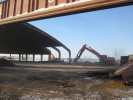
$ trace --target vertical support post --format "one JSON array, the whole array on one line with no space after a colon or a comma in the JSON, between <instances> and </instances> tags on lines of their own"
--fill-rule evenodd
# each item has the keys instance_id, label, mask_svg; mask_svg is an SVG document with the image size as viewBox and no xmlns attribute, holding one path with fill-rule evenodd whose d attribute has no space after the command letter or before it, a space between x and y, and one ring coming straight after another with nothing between
<instances>
[{"instance_id":1,"label":"vertical support post","mask_svg":"<svg viewBox=\"0 0 133 100\"><path fill-rule=\"evenodd\" d=\"M21 61L21 54L19 54L19 61Z\"/></svg>"},{"instance_id":2,"label":"vertical support post","mask_svg":"<svg viewBox=\"0 0 133 100\"><path fill-rule=\"evenodd\" d=\"M69 63L71 63L71 51L69 49L68 53L69 51Z\"/></svg>"},{"instance_id":3,"label":"vertical support post","mask_svg":"<svg viewBox=\"0 0 133 100\"><path fill-rule=\"evenodd\" d=\"M11 59L11 53L10 55L10 61Z\"/></svg>"},{"instance_id":4,"label":"vertical support post","mask_svg":"<svg viewBox=\"0 0 133 100\"><path fill-rule=\"evenodd\" d=\"M51 52L49 55L49 61L51 61Z\"/></svg>"},{"instance_id":5,"label":"vertical support post","mask_svg":"<svg viewBox=\"0 0 133 100\"><path fill-rule=\"evenodd\" d=\"M59 49L55 47L51 47L54 49L58 52L59 56L59 61L61 61L61 53Z\"/></svg>"},{"instance_id":6,"label":"vertical support post","mask_svg":"<svg viewBox=\"0 0 133 100\"><path fill-rule=\"evenodd\" d=\"M22 60L24 60L24 55L22 53Z\"/></svg>"},{"instance_id":7,"label":"vertical support post","mask_svg":"<svg viewBox=\"0 0 133 100\"><path fill-rule=\"evenodd\" d=\"M26 60L27 62L28 55L26 53Z\"/></svg>"},{"instance_id":8,"label":"vertical support post","mask_svg":"<svg viewBox=\"0 0 133 100\"><path fill-rule=\"evenodd\" d=\"M35 54L33 54L33 63L35 60Z\"/></svg>"},{"instance_id":9,"label":"vertical support post","mask_svg":"<svg viewBox=\"0 0 133 100\"><path fill-rule=\"evenodd\" d=\"M41 63L43 60L43 54L41 54Z\"/></svg>"},{"instance_id":10,"label":"vertical support post","mask_svg":"<svg viewBox=\"0 0 133 100\"><path fill-rule=\"evenodd\" d=\"M63 46L63 48L67 50L69 54L69 63L71 63L71 52L67 47Z\"/></svg>"}]
</instances>

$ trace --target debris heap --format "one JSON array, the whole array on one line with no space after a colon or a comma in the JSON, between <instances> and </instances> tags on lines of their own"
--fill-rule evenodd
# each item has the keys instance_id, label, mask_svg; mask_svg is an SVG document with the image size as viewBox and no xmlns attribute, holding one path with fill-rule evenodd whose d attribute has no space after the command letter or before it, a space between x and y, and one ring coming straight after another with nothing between
<instances>
[{"instance_id":1,"label":"debris heap","mask_svg":"<svg viewBox=\"0 0 133 100\"><path fill-rule=\"evenodd\" d=\"M3 58L1 58L0 61L0 67L7 66L11 67L15 66L14 63L13 63L10 61Z\"/></svg>"}]
</instances>

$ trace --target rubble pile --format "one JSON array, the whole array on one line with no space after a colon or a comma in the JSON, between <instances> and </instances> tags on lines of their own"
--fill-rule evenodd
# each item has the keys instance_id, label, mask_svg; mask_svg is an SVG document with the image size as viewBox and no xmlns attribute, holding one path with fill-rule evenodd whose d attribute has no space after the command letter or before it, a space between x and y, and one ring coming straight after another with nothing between
<instances>
[{"instance_id":1,"label":"rubble pile","mask_svg":"<svg viewBox=\"0 0 133 100\"><path fill-rule=\"evenodd\" d=\"M7 60L3 58L1 58L0 61L0 67L3 66L7 66L11 67L15 66L12 62Z\"/></svg>"},{"instance_id":2,"label":"rubble pile","mask_svg":"<svg viewBox=\"0 0 133 100\"><path fill-rule=\"evenodd\" d=\"M113 73L111 73L109 74L110 78L120 76L122 76L123 81L127 84L132 83L133 83L133 72L132 74L133 70L133 61L131 58L127 63L123 64L120 68Z\"/></svg>"}]
</instances>

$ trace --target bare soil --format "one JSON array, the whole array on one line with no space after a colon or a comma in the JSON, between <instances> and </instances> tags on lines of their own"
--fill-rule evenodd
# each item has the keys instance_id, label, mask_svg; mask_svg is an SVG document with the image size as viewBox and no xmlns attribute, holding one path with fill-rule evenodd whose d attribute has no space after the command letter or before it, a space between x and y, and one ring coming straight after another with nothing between
<instances>
[{"instance_id":1,"label":"bare soil","mask_svg":"<svg viewBox=\"0 0 133 100\"><path fill-rule=\"evenodd\" d=\"M123 98L133 98L133 87L131 86L124 85L124 87L114 87L106 88L106 84L122 84L115 81L122 81L122 79L110 79L105 75L91 76L87 74L87 71L96 71L113 70L118 68L112 67L84 66L65 65L59 64L48 64L22 63L24 64L16 63L18 64L14 67L8 67L0 68L0 100L49 100L47 99L54 100L70 100L68 99L75 100L120 100Z\"/></svg>"}]
</instances>

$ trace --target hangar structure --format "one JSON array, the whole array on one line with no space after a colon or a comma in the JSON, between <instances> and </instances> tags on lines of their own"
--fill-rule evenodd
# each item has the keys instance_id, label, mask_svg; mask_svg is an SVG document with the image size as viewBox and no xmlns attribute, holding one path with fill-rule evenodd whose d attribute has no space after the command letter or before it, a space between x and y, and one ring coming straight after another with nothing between
<instances>
[{"instance_id":1,"label":"hangar structure","mask_svg":"<svg viewBox=\"0 0 133 100\"><path fill-rule=\"evenodd\" d=\"M21 54L42 54L51 54L50 50L49 50L45 47L51 47L56 50L59 54L59 59L60 57L60 52L56 46L60 46L66 49L69 53L69 63L71 60L71 53L69 49L64 45L60 42L51 36L35 27L25 22L42 19L44 19L62 16L80 13L93 11L118 7L130 5L133 5L133 0L1 0L0 3L0 52L5 53L16 53L20 55Z\"/></svg>"},{"instance_id":2,"label":"hangar structure","mask_svg":"<svg viewBox=\"0 0 133 100\"><path fill-rule=\"evenodd\" d=\"M66 46L56 39L45 32L39 29L28 23L11 23L13 24L9 24L0 26L0 53L15 54L19 54L19 61L20 59L22 54L26 54L26 62L27 60L27 55L29 54L33 54L33 62L35 57L34 55L36 54L40 54L41 56L41 61L44 54L49 55L51 55L51 51L45 47L51 47L56 50L59 54L59 60L61 59L60 50L57 48L55 47L62 47L68 51L69 55L69 62L71 59L71 52Z\"/></svg>"}]
</instances>

